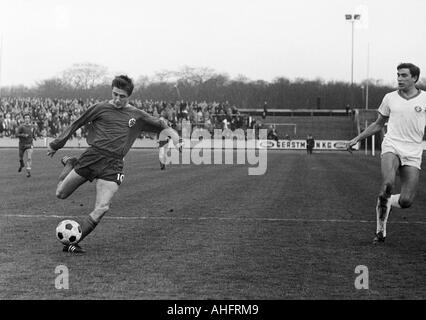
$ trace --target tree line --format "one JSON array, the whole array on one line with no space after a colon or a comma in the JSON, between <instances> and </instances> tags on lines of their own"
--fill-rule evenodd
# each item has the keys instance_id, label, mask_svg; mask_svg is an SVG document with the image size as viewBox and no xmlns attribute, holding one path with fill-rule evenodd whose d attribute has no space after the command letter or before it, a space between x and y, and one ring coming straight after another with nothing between
<instances>
[{"instance_id":1,"label":"tree line","mask_svg":"<svg viewBox=\"0 0 426 320\"><path fill-rule=\"evenodd\" d=\"M266 100L269 109L344 109L351 104L351 83L340 81L325 81L321 79L310 80L299 78L292 80L283 77L279 77L269 82L262 80L250 80L242 74L232 79L229 75L217 72L209 68L197 68L185 66L178 71L166 70L155 73L153 77L141 76L135 80L135 88L132 98L144 100L167 101L183 100L188 101L227 102L240 108L262 108ZM75 64L57 76L38 82L32 87L21 86L3 87L0 96L23 97L63 98L68 99L81 98L110 99L110 84L112 79L106 67L90 63ZM377 108L386 93L396 89L391 86L380 81L370 79L368 83L368 103L370 108ZM366 108L367 81L353 84L354 108ZM425 90L426 78L419 80L419 87Z\"/></svg>"}]
</instances>

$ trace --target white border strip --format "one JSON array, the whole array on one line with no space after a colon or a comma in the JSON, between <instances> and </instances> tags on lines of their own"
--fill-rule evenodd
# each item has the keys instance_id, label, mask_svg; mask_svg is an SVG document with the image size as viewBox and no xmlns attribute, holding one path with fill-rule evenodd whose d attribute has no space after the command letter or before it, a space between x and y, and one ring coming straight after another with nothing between
<instances>
[{"instance_id":1,"label":"white border strip","mask_svg":"<svg viewBox=\"0 0 426 320\"><path fill-rule=\"evenodd\" d=\"M228 221L253 221L276 222L291 222L334 223L376 223L376 221L364 220L327 219L312 219L290 218L261 218L239 217L178 217L156 216L139 216L135 217L125 216L107 216L102 219L121 220L178 220L201 221L209 220ZM87 215L74 216L60 215L35 215L15 214L17 215L10 214L0 215L0 220L2 217L15 218L60 218L64 219L69 218L77 218L86 217ZM390 224L415 224L426 225L426 221L400 221L389 221Z\"/></svg>"}]
</instances>

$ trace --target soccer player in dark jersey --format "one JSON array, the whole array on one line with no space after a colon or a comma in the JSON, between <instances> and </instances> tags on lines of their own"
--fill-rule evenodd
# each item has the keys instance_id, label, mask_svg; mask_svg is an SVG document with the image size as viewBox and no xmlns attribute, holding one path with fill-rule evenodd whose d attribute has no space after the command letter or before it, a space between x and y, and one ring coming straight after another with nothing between
<instances>
[{"instance_id":1,"label":"soccer player in dark jersey","mask_svg":"<svg viewBox=\"0 0 426 320\"><path fill-rule=\"evenodd\" d=\"M112 199L123 180L123 159L141 132L146 131L155 133L164 132L171 137L175 144L179 144L179 135L162 120L134 107L129 104L129 99L134 87L132 80L124 75L115 77L112 83L112 100L98 103L90 107L54 140L49 145L47 156L53 156L58 149L62 148L77 129L84 125L88 128L87 142L89 146L78 158L65 156L61 161L64 166L62 173L60 174L56 192L56 196L61 199L65 199L69 196L81 185L88 181L96 180L96 198L95 207L88 217L81 222L82 234L79 242L85 238L97 225L108 210ZM77 244L64 246L63 251L75 253L81 253L85 251Z\"/></svg>"},{"instance_id":2,"label":"soccer player in dark jersey","mask_svg":"<svg viewBox=\"0 0 426 320\"><path fill-rule=\"evenodd\" d=\"M32 156L33 148L33 140L36 140L35 135L35 129L31 122L31 118L29 114L24 114L24 123L17 128L16 135L19 139L19 160L20 164L17 172L21 172L24 167L26 167L27 177L31 177ZM24 157L26 157L26 166L24 161Z\"/></svg>"}]
</instances>

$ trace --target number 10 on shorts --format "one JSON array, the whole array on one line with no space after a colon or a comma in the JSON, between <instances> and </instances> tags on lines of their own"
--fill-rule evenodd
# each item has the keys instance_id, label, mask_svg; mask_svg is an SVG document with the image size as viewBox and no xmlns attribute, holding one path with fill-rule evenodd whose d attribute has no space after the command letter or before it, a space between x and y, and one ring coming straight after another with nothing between
<instances>
[{"instance_id":1,"label":"number 10 on shorts","mask_svg":"<svg viewBox=\"0 0 426 320\"><path fill-rule=\"evenodd\" d=\"M124 174L122 174L118 173L117 176L117 182L122 183L124 178Z\"/></svg>"}]
</instances>

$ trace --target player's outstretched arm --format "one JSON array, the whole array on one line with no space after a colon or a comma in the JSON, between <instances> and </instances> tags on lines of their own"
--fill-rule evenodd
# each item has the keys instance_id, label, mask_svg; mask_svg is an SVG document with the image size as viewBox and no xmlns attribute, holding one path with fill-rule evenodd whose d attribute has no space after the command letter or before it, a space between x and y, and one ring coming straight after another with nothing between
<instances>
[{"instance_id":1,"label":"player's outstretched arm","mask_svg":"<svg viewBox=\"0 0 426 320\"><path fill-rule=\"evenodd\" d=\"M73 135L76 130L91 121L95 120L102 108L102 105L95 104L87 109L81 116L74 121L61 133L54 140L49 143L50 150L55 150L55 152L65 146L68 139ZM49 156L49 151L48 154Z\"/></svg>"},{"instance_id":2,"label":"player's outstretched arm","mask_svg":"<svg viewBox=\"0 0 426 320\"><path fill-rule=\"evenodd\" d=\"M52 149L49 145L48 147L47 156L53 157L57 150Z\"/></svg>"},{"instance_id":3,"label":"player's outstretched arm","mask_svg":"<svg viewBox=\"0 0 426 320\"><path fill-rule=\"evenodd\" d=\"M388 120L388 117L386 117L379 113L378 117L375 122L371 123L366 129L357 136L351 140L347 143L347 151L352 152L354 146L359 142L381 131L385 124Z\"/></svg>"},{"instance_id":4,"label":"player's outstretched arm","mask_svg":"<svg viewBox=\"0 0 426 320\"><path fill-rule=\"evenodd\" d=\"M181 150L182 143L178 133L172 128L168 126L167 122L163 119L152 116L145 112L146 111L139 110L143 123L142 131L147 131L159 133L159 141L166 141L170 138L177 149L178 148L180 152Z\"/></svg>"},{"instance_id":5,"label":"player's outstretched arm","mask_svg":"<svg viewBox=\"0 0 426 320\"><path fill-rule=\"evenodd\" d=\"M357 139L358 138L355 138L351 140L347 143L347 148L346 146L347 151L351 153L355 150L357 150L353 147L359 142Z\"/></svg>"}]
</instances>

